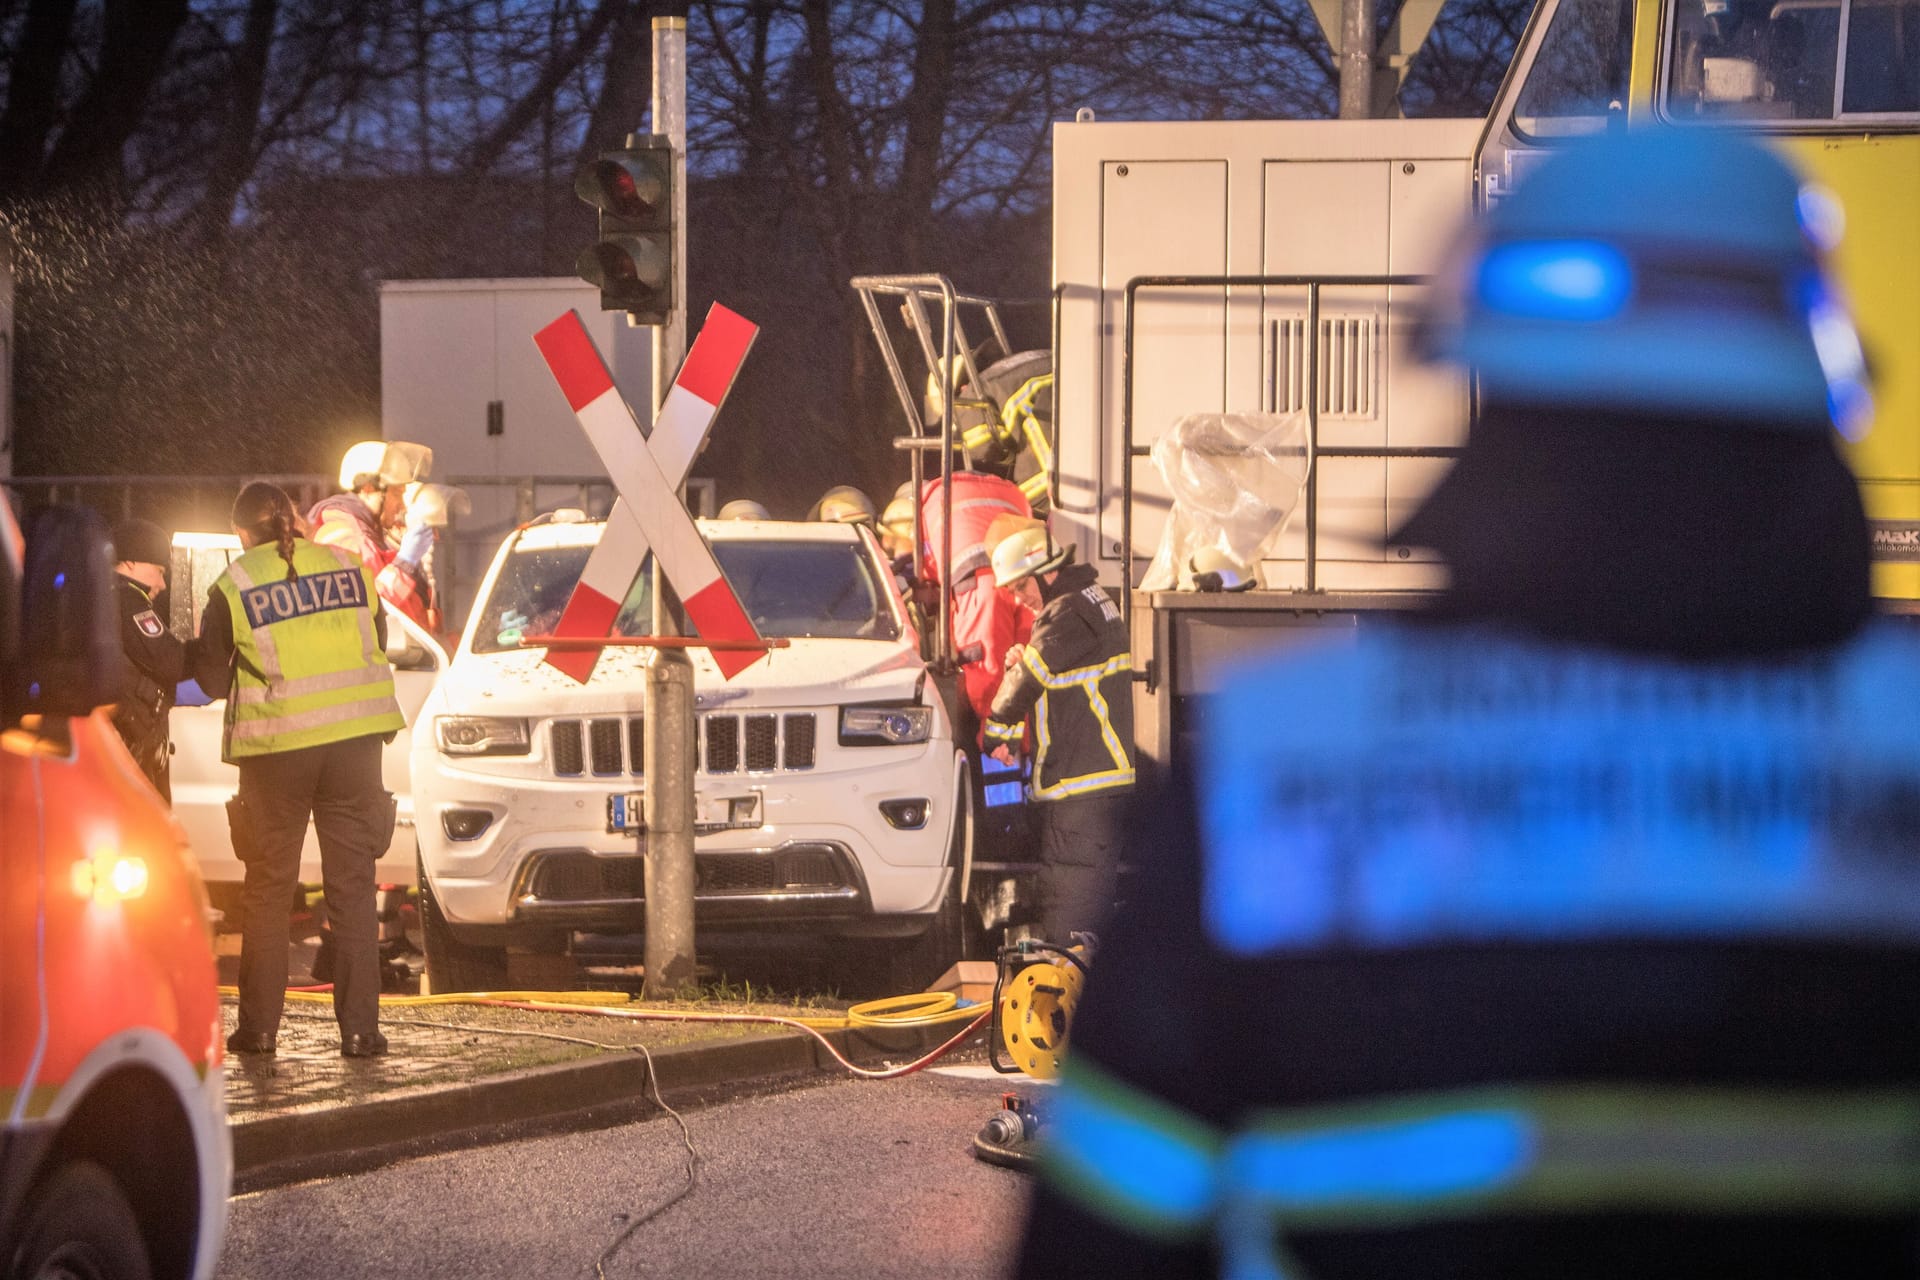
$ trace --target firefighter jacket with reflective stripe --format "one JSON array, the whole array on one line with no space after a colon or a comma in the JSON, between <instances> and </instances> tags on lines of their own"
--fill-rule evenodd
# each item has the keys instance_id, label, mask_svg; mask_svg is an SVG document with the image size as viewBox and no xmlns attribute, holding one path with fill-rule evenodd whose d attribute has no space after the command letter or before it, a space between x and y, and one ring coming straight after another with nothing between
<instances>
[{"instance_id":1,"label":"firefighter jacket with reflective stripe","mask_svg":"<svg viewBox=\"0 0 1920 1280\"><path fill-rule=\"evenodd\" d=\"M1342 648L1224 671L1197 744L1162 803L1141 806L1124 854L1137 886L1103 935L1045 1130L1053 1171L1029 1224L1020 1273L1195 1275L1755 1276L1910 1274L1920 1225L1920 694L1920 639L1876 623L1838 648L1716 663L1541 643L1490 627L1425 623L1364 630Z\"/></svg>"},{"instance_id":2,"label":"firefighter jacket with reflective stripe","mask_svg":"<svg viewBox=\"0 0 1920 1280\"><path fill-rule=\"evenodd\" d=\"M1035 799L1049 802L1132 786L1135 779L1132 734L1131 667L1128 637L1120 609L1099 585L1093 568L1069 562L1042 591L1046 599L1019 664L1009 668L994 699L984 734L987 750L1003 744L1020 747L1026 715L1033 713L1036 744L1031 787Z\"/></svg>"},{"instance_id":3,"label":"firefighter jacket with reflective stripe","mask_svg":"<svg viewBox=\"0 0 1920 1280\"><path fill-rule=\"evenodd\" d=\"M396 731L405 723L395 698L392 672L377 635L372 575L348 552L295 540L293 558L297 575L290 575L276 545L256 546L232 563L214 586L224 599L232 621L235 661L233 684L228 699L223 756L228 761Z\"/></svg>"}]
</instances>

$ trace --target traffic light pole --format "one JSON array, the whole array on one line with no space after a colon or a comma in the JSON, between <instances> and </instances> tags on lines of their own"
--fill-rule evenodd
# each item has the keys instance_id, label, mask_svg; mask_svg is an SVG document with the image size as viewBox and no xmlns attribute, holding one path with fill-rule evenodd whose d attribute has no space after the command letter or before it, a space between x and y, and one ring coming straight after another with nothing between
<instances>
[{"instance_id":1,"label":"traffic light pole","mask_svg":"<svg viewBox=\"0 0 1920 1280\"><path fill-rule=\"evenodd\" d=\"M646 760L644 885L646 918L644 992L648 999L670 998L692 984L696 977L694 919L695 731L692 665L684 649L670 646L653 649L644 689L643 746ZM653 76L650 130L671 140L674 176L671 186L674 278L667 322L652 329L652 384L655 420L686 351L685 158L686 128L685 97L686 18L654 17L651 26ZM653 631L658 636L684 634L678 607L655 557L652 569Z\"/></svg>"}]
</instances>

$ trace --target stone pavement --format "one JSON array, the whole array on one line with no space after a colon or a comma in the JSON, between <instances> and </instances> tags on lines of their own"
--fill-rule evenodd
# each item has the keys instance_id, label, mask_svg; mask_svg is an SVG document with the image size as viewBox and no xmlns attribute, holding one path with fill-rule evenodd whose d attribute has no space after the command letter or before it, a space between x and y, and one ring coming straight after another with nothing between
<instances>
[{"instance_id":1,"label":"stone pavement","mask_svg":"<svg viewBox=\"0 0 1920 1280\"><path fill-rule=\"evenodd\" d=\"M842 1069L816 1040L798 1031L763 1026L626 1019L464 1004L383 1003L381 1027L390 1040L390 1055L372 1059L342 1059L329 997L289 995L274 1057L228 1055L226 1089L239 1191L346 1173L417 1154L555 1127L611 1123L654 1109L656 1089L675 1104ZM825 1033L844 1054L867 1065L909 1060L949 1039L961 1023L918 1028L837 1030ZM834 1008L704 1000L631 1007L799 1016L831 1014ZM300 980L311 949L295 947L295 981ZM235 1026L235 1000L222 999L226 1030ZM233 958L222 956L223 980L232 981Z\"/></svg>"}]
</instances>

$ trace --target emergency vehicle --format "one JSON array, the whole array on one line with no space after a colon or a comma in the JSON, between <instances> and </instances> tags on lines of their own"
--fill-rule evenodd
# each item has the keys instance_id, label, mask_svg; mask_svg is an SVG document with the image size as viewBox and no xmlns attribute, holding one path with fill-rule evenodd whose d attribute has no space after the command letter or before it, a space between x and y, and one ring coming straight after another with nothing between
<instances>
[{"instance_id":1,"label":"emergency vehicle","mask_svg":"<svg viewBox=\"0 0 1920 1280\"><path fill-rule=\"evenodd\" d=\"M204 890L182 831L128 754L103 709L117 695L121 654L108 532L98 516L81 508L53 508L35 519L27 546L8 507L0 503L0 958L0 1264L8 1277L109 1279L210 1277L219 1253L233 1171L223 1092L223 1032Z\"/></svg>"},{"instance_id":2,"label":"emergency vehicle","mask_svg":"<svg viewBox=\"0 0 1920 1280\"><path fill-rule=\"evenodd\" d=\"M1415 361L1411 321L1433 275L1446 269L1455 230L1503 196L1545 153L1571 139L1616 127L1730 128L1761 134L1834 199L1803 202L1810 236L1839 235L1835 262L1874 375L1872 424L1846 445L1874 521L1876 593L1890 610L1920 612L1920 175L1920 0L1540 0L1487 119L1194 122L1061 122L1054 127L1051 524L1129 608L1142 755L1164 762L1189 731L1222 663L1245 651L1352 629L1384 611L1411 609L1444 584L1444 568L1428 550L1386 541L1449 464L1475 408L1470 382ZM1300 503L1250 591L1140 590L1171 502L1148 458L1150 446L1185 414L1247 412L1304 417L1309 461ZM962 444L968 396L991 399L993 361L1016 360L992 309L939 281L895 279L920 297L919 344L929 367L956 367ZM881 342L904 410L919 425L918 392L886 338ZM1830 376L1836 399L1856 399L1862 388Z\"/></svg>"}]
</instances>

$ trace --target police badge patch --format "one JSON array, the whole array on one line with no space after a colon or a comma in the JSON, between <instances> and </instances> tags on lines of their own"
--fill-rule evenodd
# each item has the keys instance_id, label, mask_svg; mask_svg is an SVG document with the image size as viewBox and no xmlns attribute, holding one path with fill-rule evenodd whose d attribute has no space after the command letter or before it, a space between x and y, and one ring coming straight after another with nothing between
<instances>
[{"instance_id":1,"label":"police badge patch","mask_svg":"<svg viewBox=\"0 0 1920 1280\"><path fill-rule=\"evenodd\" d=\"M149 609L134 615L133 621L142 633L151 638L159 638L165 631L165 627L155 612Z\"/></svg>"}]
</instances>

